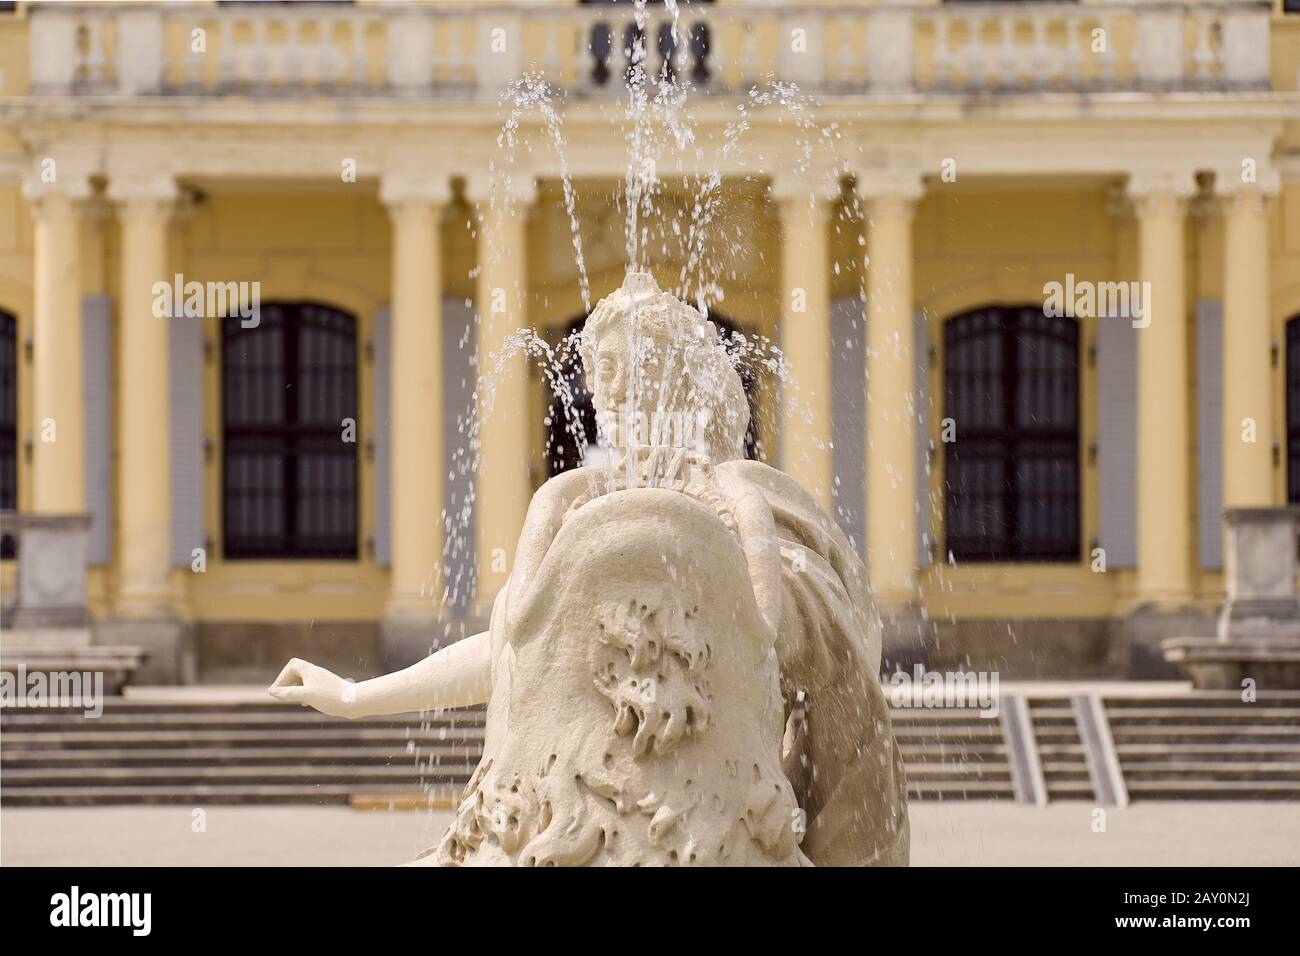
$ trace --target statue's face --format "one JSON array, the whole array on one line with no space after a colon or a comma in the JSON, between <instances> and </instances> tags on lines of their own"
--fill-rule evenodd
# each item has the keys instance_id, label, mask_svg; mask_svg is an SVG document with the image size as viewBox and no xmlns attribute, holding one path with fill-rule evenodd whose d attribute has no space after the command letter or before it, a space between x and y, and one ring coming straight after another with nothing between
<instances>
[{"instance_id":1,"label":"statue's face","mask_svg":"<svg viewBox=\"0 0 1300 956\"><path fill-rule=\"evenodd\" d=\"M633 411L652 412L659 406L661 385L668 348L665 341L653 336L638 334L634 350L628 328L620 324L602 335L595 351L594 380L590 383L597 412L621 412L631 404Z\"/></svg>"},{"instance_id":2,"label":"statue's face","mask_svg":"<svg viewBox=\"0 0 1300 956\"><path fill-rule=\"evenodd\" d=\"M703 454L707 451L708 408L689 407L690 386L681 368L681 350L661 336L638 331L633 344L627 326L616 326L603 334L594 351L594 369L589 373L598 424L603 441L621 447L654 445L696 449Z\"/></svg>"}]
</instances>

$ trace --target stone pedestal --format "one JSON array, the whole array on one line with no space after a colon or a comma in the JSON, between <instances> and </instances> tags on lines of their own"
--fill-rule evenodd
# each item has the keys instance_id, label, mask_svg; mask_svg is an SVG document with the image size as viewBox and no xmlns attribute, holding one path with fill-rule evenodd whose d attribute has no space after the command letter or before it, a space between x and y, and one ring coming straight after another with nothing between
<instances>
[{"instance_id":1,"label":"stone pedestal","mask_svg":"<svg viewBox=\"0 0 1300 956\"><path fill-rule=\"evenodd\" d=\"M147 649L127 641L117 646L102 646L92 639L92 624L86 602L87 539L92 517L85 514L18 514L7 512L0 516L2 530L15 536L17 560L17 591L10 624L6 627L0 655L0 669L15 674L45 673L49 675L88 672L102 674L104 691L115 695L133 676L148 655Z\"/></svg>"},{"instance_id":2,"label":"stone pedestal","mask_svg":"<svg viewBox=\"0 0 1300 956\"><path fill-rule=\"evenodd\" d=\"M18 558L16 573L17 590L10 639L42 640L73 645L90 643L90 618L86 605L86 569L87 537L91 519L89 515L19 515L7 513L3 520L5 532L14 532Z\"/></svg>"},{"instance_id":3,"label":"stone pedestal","mask_svg":"<svg viewBox=\"0 0 1300 956\"><path fill-rule=\"evenodd\" d=\"M1300 598L1296 586L1297 558L1297 522L1300 518L1300 507L1231 509L1225 515L1228 527L1226 567L1227 598L1219 619L1215 638L1179 637L1163 642L1164 657L1187 673L1198 688L1239 689L1245 679L1253 679L1259 689L1300 689Z\"/></svg>"}]
</instances>

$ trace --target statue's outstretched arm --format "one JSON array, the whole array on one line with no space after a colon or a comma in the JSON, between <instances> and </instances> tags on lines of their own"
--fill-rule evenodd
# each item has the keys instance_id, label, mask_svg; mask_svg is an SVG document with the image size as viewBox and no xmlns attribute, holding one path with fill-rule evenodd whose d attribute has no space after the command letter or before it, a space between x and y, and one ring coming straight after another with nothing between
<instances>
[{"instance_id":1,"label":"statue's outstretched arm","mask_svg":"<svg viewBox=\"0 0 1300 956\"><path fill-rule=\"evenodd\" d=\"M326 669L296 658L290 661L269 689L270 694L280 700L310 706L327 715L353 718L404 713L437 708L453 708L485 703L491 694L490 633L485 631L451 645L400 671L354 684L344 680Z\"/></svg>"}]
</instances>

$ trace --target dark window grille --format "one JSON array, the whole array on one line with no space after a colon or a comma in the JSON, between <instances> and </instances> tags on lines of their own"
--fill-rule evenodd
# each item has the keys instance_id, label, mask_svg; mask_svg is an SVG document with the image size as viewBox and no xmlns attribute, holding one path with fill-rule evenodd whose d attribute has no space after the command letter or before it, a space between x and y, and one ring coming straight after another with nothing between
<instances>
[{"instance_id":1,"label":"dark window grille","mask_svg":"<svg viewBox=\"0 0 1300 956\"><path fill-rule=\"evenodd\" d=\"M15 315L0 310L0 511L14 511L17 506L17 322ZM14 558L15 544L12 535L2 535L0 539L0 559Z\"/></svg>"},{"instance_id":2,"label":"dark window grille","mask_svg":"<svg viewBox=\"0 0 1300 956\"><path fill-rule=\"evenodd\" d=\"M244 329L238 315L222 319L223 444L223 555L229 559L307 558L348 560L357 558L357 444L344 439L344 419L357 419L356 321L351 315L324 305L304 302L262 304L258 326Z\"/></svg>"},{"instance_id":3,"label":"dark window grille","mask_svg":"<svg viewBox=\"0 0 1300 956\"><path fill-rule=\"evenodd\" d=\"M561 375L568 385L572 398L573 413L567 413L562 400L556 395L548 405L546 455L549 477L580 466L587 445L597 437L597 423L592 394L587 389L581 360L575 347L566 347ZM759 460L761 453L758 430L757 390L758 376L746 363L741 363L740 373L750 412L750 419L744 442L746 459ZM717 326L724 343L744 331L741 327L716 314L710 314L709 319ZM565 330L565 340L572 342L585 323L586 317L580 316L569 323ZM569 423L571 417L581 424L576 437Z\"/></svg>"},{"instance_id":4,"label":"dark window grille","mask_svg":"<svg viewBox=\"0 0 1300 956\"><path fill-rule=\"evenodd\" d=\"M945 418L954 420L956 441L945 443L946 547L956 561L1068 562L1080 559L1078 328L1074 319L1046 317L1039 306L981 308L954 317L945 324Z\"/></svg>"},{"instance_id":5,"label":"dark window grille","mask_svg":"<svg viewBox=\"0 0 1300 956\"><path fill-rule=\"evenodd\" d=\"M1300 504L1300 314L1289 319L1286 324L1286 399L1287 459L1287 501L1292 504Z\"/></svg>"}]
</instances>

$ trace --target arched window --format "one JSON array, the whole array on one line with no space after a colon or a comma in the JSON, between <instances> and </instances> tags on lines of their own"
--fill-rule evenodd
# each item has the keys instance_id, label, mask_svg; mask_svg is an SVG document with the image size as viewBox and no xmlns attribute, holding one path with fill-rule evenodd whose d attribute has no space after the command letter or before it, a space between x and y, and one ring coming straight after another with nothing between
<instances>
[{"instance_id":1,"label":"arched window","mask_svg":"<svg viewBox=\"0 0 1300 956\"><path fill-rule=\"evenodd\" d=\"M1045 316L1040 306L996 307L980 308L951 318L944 327L945 425L953 430L955 440L945 441L945 502L947 551L958 561L1076 561L1080 558L1078 327L1072 318Z\"/></svg>"},{"instance_id":2,"label":"arched window","mask_svg":"<svg viewBox=\"0 0 1300 956\"><path fill-rule=\"evenodd\" d=\"M14 315L0 309L0 511L16 511L17 501L17 321ZM0 536L0 558L12 558L14 554L14 543L11 535Z\"/></svg>"},{"instance_id":3,"label":"arched window","mask_svg":"<svg viewBox=\"0 0 1300 956\"><path fill-rule=\"evenodd\" d=\"M591 393L587 390L581 362L576 349L568 349L562 373L572 396L573 411L568 417L559 396L552 397L547 412L547 439L546 454L549 477L581 465L585 449L583 442L594 442L597 432L596 414ZM759 459L758 412L756 402L757 375L743 363L740 372L750 411L750 419L745 438L745 457L752 460ZM744 329L717 313L710 313L709 318L717 327L724 343ZM564 334L566 340L581 330L587 318L580 315L566 326ZM576 438L568 423L571 418L582 426Z\"/></svg>"},{"instance_id":4,"label":"arched window","mask_svg":"<svg viewBox=\"0 0 1300 956\"><path fill-rule=\"evenodd\" d=\"M355 559L357 555L357 342L355 317L336 309L308 302L262 304L258 325L246 328L238 315L222 319L223 448L223 551L225 558L288 558Z\"/></svg>"},{"instance_id":5,"label":"arched window","mask_svg":"<svg viewBox=\"0 0 1300 956\"><path fill-rule=\"evenodd\" d=\"M1286 324L1286 422L1287 444L1287 502L1293 504L1300 504L1300 314L1290 317Z\"/></svg>"}]
</instances>

